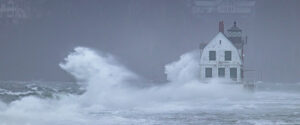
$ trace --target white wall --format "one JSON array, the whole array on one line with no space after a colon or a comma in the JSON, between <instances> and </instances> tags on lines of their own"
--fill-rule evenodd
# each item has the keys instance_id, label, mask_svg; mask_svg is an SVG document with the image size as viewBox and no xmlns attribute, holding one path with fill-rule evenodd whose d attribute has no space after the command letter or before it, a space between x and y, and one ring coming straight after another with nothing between
<instances>
[{"instance_id":1,"label":"white wall","mask_svg":"<svg viewBox=\"0 0 300 125\"><path fill-rule=\"evenodd\" d=\"M206 80L205 75L205 68L208 67L212 68L213 69L212 73L213 77L218 77L218 68L224 67L225 69L225 77L226 79L230 79L230 68L237 68L237 81L241 81L241 73L240 73L242 62L240 56L240 54L233 44L222 34L224 33L218 33L213 40L210 41L203 50L201 54L200 63L201 74L200 75L201 79ZM216 60L214 61L209 61L209 51L216 51ZM231 51L232 54L231 61L225 61L225 51ZM221 39L221 44L220 42Z\"/></svg>"}]
</instances>

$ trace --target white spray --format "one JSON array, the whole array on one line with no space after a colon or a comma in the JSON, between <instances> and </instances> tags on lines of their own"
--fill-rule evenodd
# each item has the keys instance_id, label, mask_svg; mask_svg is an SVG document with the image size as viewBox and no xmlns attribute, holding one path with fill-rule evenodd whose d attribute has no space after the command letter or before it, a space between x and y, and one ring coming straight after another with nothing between
<instances>
[{"instance_id":1,"label":"white spray","mask_svg":"<svg viewBox=\"0 0 300 125\"><path fill-rule=\"evenodd\" d=\"M83 47L77 47L69 56L65 58L65 62L58 64L61 68L71 74L87 91L83 94L78 96L72 95L61 95L60 100L50 99L40 99L33 97L27 97L8 105L0 104L0 125L8 125L28 124L32 125L49 124L94 124L99 122L110 124L111 120L91 117L89 114L94 112L95 113L107 110L137 110L161 112L170 111L183 110L192 108L200 102L207 101L215 101L216 99L233 98L240 97L245 95L240 88L232 85L219 84L218 81L214 81L209 84L204 84L198 81L199 72L198 68L199 53L196 51L190 52L181 56L180 60L166 65L165 70L167 78L170 82L163 85L140 89L129 87L126 83L133 79L139 79L138 75L129 70L117 62L112 55L99 52ZM112 119L116 121L121 119Z\"/></svg>"}]
</instances>

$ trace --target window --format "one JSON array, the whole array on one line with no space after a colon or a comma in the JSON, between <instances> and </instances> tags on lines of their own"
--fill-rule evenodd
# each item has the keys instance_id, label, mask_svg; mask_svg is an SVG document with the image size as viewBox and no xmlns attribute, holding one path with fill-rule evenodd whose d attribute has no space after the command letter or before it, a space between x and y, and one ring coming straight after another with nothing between
<instances>
[{"instance_id":1,"label":"window","mask_svg":"<svg viewBox=\"0 0 300 125\"><path fill-rule=\"evenodd\" d=\"M216 51L209 51L209 60L212 61L216 60Z\"/></svg>"},{"instance_id":2,"label":"window","mask_svg":"<svg viewBox=\"0 0 300 125\"><path fill-rule=\"evenodd\" d=\"M212 78L212 68L205 68L205 77L208 78Z\"/></svg>"},{"instance_id":3,"label":"window","mask_svg":"<svg viewBox=\"0 0 300 125\"><path fill-rule=\"evenodd\" d=\"M237 78L237 68L230 68L230 78L234 80L238 79Z\"/></svg>"},{"instance_id":4,"label":"window","mask_svg":"<svg viewBox=\"0 0 300 125\"><path fill-rule=\"evenodd\" d=\"M230 51L225 51L225 61L231 61L232 56L232 52Z\"/></svg>"},{"instance_id":5,"label":"window","mask_svg":"<svg viewBox=\"0 0 300 125\"><path fill-rule=\"evenodd\" d=\"M218 68L218 77L225 77L225 68Z\"/></svg>"}]
</instances>

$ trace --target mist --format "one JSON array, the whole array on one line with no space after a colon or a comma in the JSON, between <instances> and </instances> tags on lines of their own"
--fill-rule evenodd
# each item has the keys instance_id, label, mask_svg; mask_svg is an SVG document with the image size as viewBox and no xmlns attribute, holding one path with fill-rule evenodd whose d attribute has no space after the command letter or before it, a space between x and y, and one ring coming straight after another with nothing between
<instances>
[{"instance_id":1,"label":"mist","mask_svg":"<svg viewBox=\"0 0 300 125\"><path fill-rule=\"evenodd\" d=\"M124 0L120 1L112 0L105 0L101 1L95 0L86 1L58 0L49 0L35 1L16 1L16 5L20 4L26 10L28 17L15 23L1 21L0 37L1 57L0 68L3 72L0 73L0 80L31 80L54 81L73 81L72 77L60 69L57 65L74 47L81 45L112 53L123 63L131 69L146 78L155 81L166 81L163 69L164 65L177 59L183 53L189 51L198 49L199 43L210 41L214 35L218 33L218 22L222 19L225 23L225 29L230 28L235 20L238 22L238 26L243 29L243 34L248 36L248 44L246 45L245 60L245 64L248 69L256 70L256 73L250 72L245 74L248 78L274 82L299 82L300 67L298 65L300 61L299 43L300 39L297 35L300 26L299 22L300 18L299 13L299 1L295 0L264 0L256 1L254 14L248 17L244 18L229 15L225 16L212 15L210 16L200 16L193 13L192 6L188 5L193 1L171 0L152 1L142 0ZM6 20L4 16L0 20Z\"/></svg>"}]
</instances>

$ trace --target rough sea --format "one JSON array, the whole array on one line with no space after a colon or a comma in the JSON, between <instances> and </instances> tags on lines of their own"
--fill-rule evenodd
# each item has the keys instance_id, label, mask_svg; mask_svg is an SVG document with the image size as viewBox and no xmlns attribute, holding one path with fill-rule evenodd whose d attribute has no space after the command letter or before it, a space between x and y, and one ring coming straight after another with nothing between
<instances>
[{"instance_id":1,"label":"rough sea","mask_svg":"<svg viewBox=\"0 0 300 125\"><path fill-rule=\"evenodd\" d=\"M140 76L131 71L116 60L112 55L95 51L88 48L78 47L58 66L75 77L76 82L52 82L34 81L30 82L8 81L0 82L0 125L300 125L300 84L294 83L277 83L257 82L256 87L254 91L249 91L239 84L229 84L219 79L215 79L208 82L202 82L197 79L199 74L197 66L198 57L197 52L190 52L181 56L179 60L165 66L165 71L168 82L164 83L149 83Z\"/></svg>"}]
</instances>

